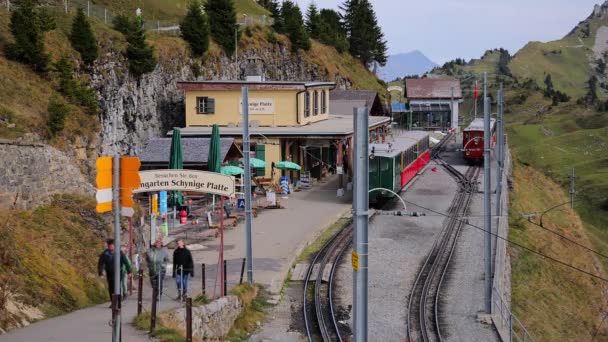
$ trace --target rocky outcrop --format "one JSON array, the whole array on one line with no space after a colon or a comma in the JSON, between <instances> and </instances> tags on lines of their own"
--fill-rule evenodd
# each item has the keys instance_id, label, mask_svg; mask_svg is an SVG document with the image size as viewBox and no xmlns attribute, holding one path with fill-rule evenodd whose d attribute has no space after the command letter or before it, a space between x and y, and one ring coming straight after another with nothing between
<instances>
[{"instance_id":1,"label":"rocky outcrop","mask_svg":"<svg viewBox=\"0 0 608 342\"><path fill-rule=\"evenodd\" d=\"M192 307L192 326L193 336L203 339L217 340L225 336L230 330L234 322L242 310L242 304L238 297L231 295L219 298L208 304L198 307ZM176 319L181 329L185 330L185 307L174 311L173 319Z\"/></svg>"},{"instance_id":2,"label":"rocky outcrop","mask_svg":"<svg viewBox=\"0 0 608 342\"><path fill-rule=\"evenodd\" d=\"M14 201L17 209L27 209L34 208L49 201L53 195L60 193L76 193L93 195L94 189L80 170L66 154L50 146L37 143L27 143L8 140L0 140L0 160L2 164L0 168L0 208L12 208Z\"/></svg>"},{"instance_id":3,"label":"rocky outcrop","mask_svg":"<svg viewBox=\"0 0 608 342\"><path fill-rule=\"evenodd\" d=\"M106 155L117 153L122 154L137 155L151 138L162 136L173 127L181 127L185 126L183 94L175 88L178 81L208 80L224 80L235 79L238 70L238 78L242 78L243 66L248 57L257 56L263 60L267 80L330 80L329 74L325 67L309 62L303 52L293 54L287 45L276 44L239 50L238 64L224 54L209 56L202 61L190 58L186 49L171 51L169 56L161 56L159 63L154 71L137 80L129 75L124 57L119 53L109 53L102 57L95 67L91 76L91 83L98 92L100 101L101 142L100 153ZM350 88L352 83L338 75L331 80L336 82L338 88Z\"/></svg>"}]
</instances>

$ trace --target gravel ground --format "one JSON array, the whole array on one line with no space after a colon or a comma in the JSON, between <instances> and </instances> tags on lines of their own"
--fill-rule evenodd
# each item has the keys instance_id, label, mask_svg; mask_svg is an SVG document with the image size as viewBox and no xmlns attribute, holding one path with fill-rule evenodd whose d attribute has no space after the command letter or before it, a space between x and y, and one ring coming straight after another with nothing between
<instances>
[{"instance_id":1,"label":"gravel ground","mask_svg":"<svg viewBox=\"0 0 608 342\"><path fill-rule=\"evenodd\" d=\"M369 238L369 341L404 341L406 337L406 320L408 296L418 270L443 226L444 217L427 212L429 216L419 217L376 216L370 223ZM432 161L424 173L406 190L404 199L441 212L447 212L457 187L451 177ZM338 296L342 306L347 308L352 302L352 270L350 266L350 257L346 257L337 275L338 285L341 290ZM407 211L427 211L413 205L408 205ZM401 204L389 205L389 209L402 209ZM431 170L436 167L436 172Z\"/></svg>"},{"instance_id":2,"label":"gravel ground","mask_svg":"<svg viewBox=\"0 0 608 342\"><path fill-rule=\"evenodd\" d=\"M482 231L473 227L465 225L461 232L451 264L447 281L444 285L442 292L442 303L440 310L445 325L443 330L448 334L444 338L448 341L499 341L493 326L477 322L477 314L484 311L484 251L484 235ZM474 216L483 215L483 193L479 192L473 197L469 210L469 215ZM464 173L467 167L458 153L445 153L444 160L457 165L457 169ZM494 160L492 159L491 177L492 189L495 189L496 172ZM470 223L483 228L483 217L469 218ZM483 165L482 171L478 179L479 184L478 190L483 191ZM492 198L492 212L496 212L494 198ZM492 240L493 250L495 245L495 236ZM496 225L491 228L496 233Z\"/></svg>"}]
</instances>

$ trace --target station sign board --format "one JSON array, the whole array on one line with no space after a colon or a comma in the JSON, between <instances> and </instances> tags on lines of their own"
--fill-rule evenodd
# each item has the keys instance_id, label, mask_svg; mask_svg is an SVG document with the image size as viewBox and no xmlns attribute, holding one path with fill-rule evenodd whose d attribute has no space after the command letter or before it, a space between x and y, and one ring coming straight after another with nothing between
<instances>
[{"instance_id":1,"label":"station sign board","mask_svg":"<svg viewBox=\"0 0 608 342\"><path fill-rule=\"evenodd\" d=\"M249 115L262 114L275 114L275 108L274 99L270 98L249 98ZM239 113L242 114L242 98L240 98L239 105Z\"/></svg>"},{"instance_id":2,"label":"station sign board","mask_svg":"<svg viewBox=\"0 0 608 342\"><path fill-rule=\"evenodd\" d=\"M166 191L188 191L206 193L229 197L235 197L235 177L211 172L191 170L180 170L166 169L164 170L154 170L140 171L139 173L141 180L140 187L132 192L136 193Z\"/></svg>"}]
</instances>

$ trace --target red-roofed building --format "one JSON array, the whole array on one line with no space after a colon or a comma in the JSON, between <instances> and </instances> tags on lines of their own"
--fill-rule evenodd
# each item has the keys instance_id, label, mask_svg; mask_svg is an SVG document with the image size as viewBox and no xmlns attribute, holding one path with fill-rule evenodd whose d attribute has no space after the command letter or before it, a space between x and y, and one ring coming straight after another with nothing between
<instances>
[{"instance_id":1,"label":"red-roofed building","mask_svg":"<svg viewBox=\"0 0 608 342\"><path fill-rule=\"evenodd\" d=\"M411 111L411 115L408 119L408 126L416 129L439 130L458 129L459 105L462 101L462 93L459 80L452 78L422 78L420 79L405 79L405 94Z\"/></svg>"}]
</instances>

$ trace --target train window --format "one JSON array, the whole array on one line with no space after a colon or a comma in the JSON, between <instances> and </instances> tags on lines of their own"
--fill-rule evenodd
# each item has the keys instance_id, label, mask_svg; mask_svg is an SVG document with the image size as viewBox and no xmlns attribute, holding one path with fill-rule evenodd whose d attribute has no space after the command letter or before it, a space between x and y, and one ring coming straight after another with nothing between
<instances>
[{"instance_id":1,"label":"train window","mask_svg":"<svg viewBox=\"0 0 608 342\"><path fill-rule=\"evenodd\" d=\"M383 172L388 170L389 168L389 159L387 158L381 158L380 161L380 171Z\"/></svg>"},{"instance_id":2,"label":"train window","mask_svg":"<svg viewBox=\"0 0 608 342\"><path fill-rule=\"evenodd\" d=\"M369 162L369 173L374 173L378 171L378 163L377 159L371 159Z\"/></svg>"}]
</instances>

